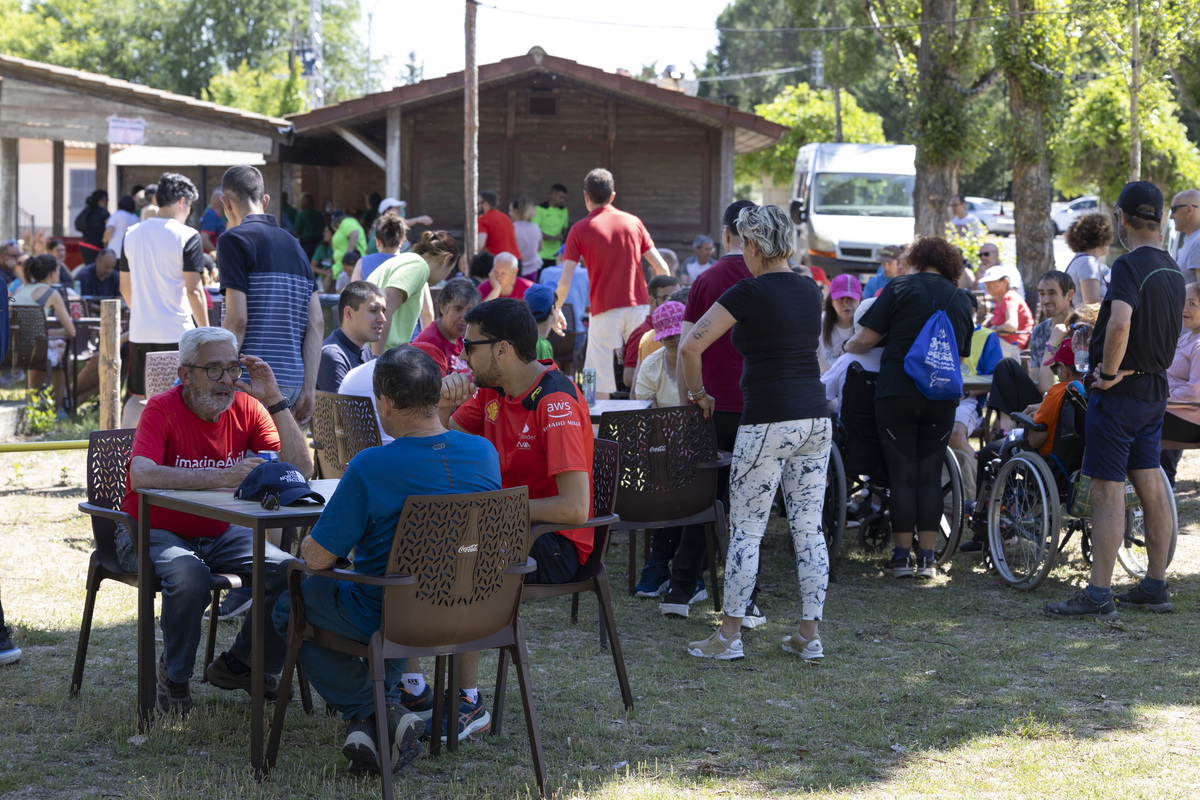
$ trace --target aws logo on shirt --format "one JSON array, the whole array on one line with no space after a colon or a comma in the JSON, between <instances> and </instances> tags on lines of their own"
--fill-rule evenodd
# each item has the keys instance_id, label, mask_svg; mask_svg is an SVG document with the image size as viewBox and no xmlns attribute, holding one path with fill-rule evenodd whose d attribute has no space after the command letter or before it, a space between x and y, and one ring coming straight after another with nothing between
<instances>
[{"instance_id":1,"label":"aws logo on shirt","mask_svg":"<svg viewBox=\"0 0 1200 800\"><path fill-rule=\"evenodd\" d=\"M571 416L572 411L570 402L565 401L560 401L556 402L549 402L546 407L548 416L554 419L562 419Z\"/></svg>"},{"instance_id":2,"label":"aws logo on shirt","mask_svg":"<svg viewBox=\"0 0 1200 800\"><path fill-rule=\"evenodd\" d=\"M485 415L487 420L494 423L498 414L498 401L494 399L489 401L485 407Z\"/></svg>"}]
</instances>

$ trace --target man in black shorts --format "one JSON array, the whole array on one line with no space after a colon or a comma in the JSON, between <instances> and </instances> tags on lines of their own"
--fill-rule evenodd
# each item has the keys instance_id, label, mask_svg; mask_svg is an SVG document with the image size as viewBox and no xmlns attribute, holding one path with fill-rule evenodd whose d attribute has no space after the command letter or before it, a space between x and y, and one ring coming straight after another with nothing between
<instances>
[{"instance_id":1,"label":"man in black shorts","mask_svg":"<svg viewBox=\"0 0 1200 800\"><path fill-rule=\"evenodd\" d=\"M1086 422L1086 449L1081 473L1091 478L1093 562L1089 585L1068 601L1044 605L1046 615L1065 617L1091 616L1110 621L1118 616L1118 607L1141 607L1157 613L1173 611L1165 575L1172 526L1167 486L1159 469L1160 441L1168 389L1165 371L1171 364L1181 326L1185 293L1184 279L1174 260L1162 248L1162 194L1152 183L1140 181L1126 184L1117 202L1118 236L1128 252L1113 263L1109 288L1092 335L1089 359L1092 368ZM1148 561L1147 575L1135 588L1114 597L1111 590L1112 571L1124 533L1124 482L1127 474L1143 507Z\"/></svg>"}]
</instances>

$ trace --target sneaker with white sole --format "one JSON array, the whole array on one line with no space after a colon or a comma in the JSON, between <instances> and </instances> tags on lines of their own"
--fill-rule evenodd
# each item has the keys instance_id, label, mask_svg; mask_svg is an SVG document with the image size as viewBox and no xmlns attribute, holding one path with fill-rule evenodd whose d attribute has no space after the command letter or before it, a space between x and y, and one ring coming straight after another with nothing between
<instances>
[{"instance_id":1,"label":"sneaker with white sole","mask_svg":"<svg viewBox=\"0 0 1200 800\"><path fill-rule=\"evenodd\" d=\"M688 601L689 605L709 599L709 595L706 589L703 578L698 580L695 591Z\"/></svg>"},{"instance_id":2,"label":"sneaker with white sole","mask_svg":"<svg viewBox=\"0 0 1200 800\"><path fill-rule=\"evenodd\" d=\"M796 632L783 637L782 642L782 649L786 652L801 656L802 660L809 663L816 663L823 659L823 650L820 638L816 636L807 640Z\"/></svg>"},{"instance_id":3,"label":"sneaker with white sole","mask_svg":"<svg viewBox=\"0 0 1200 800\"><path fill-rule=\"evenodd\" d=\"M673 617L686 619L689 615L689 603L669 603L664 601L659 603L659 610L661 615L665 617Z\"/></svg>"},{"instance_id":4,"label":"sneaker with white sole","mask_svg":"<svg viewBox=\"0 0 1200 800\"><path fill-rule=\"evenodd\" d=\"M21 658L22 652L13 640L11 636L11 627L0 625L0 665L15 663Z\"/></svg>"},{"instance_id":5,"label":"sneaker with white sole","mask_svg":"<svg viewBox=\"0 0 1200 800\"><path fill-rule=\"evenodd\" d=\"M241 588L228 591L222 599L218 611L218 621L225 621L244 617L253 603L250 588ZM205 610L203 617L204 622L209 622L211 610L211 604L210 608Z\"/></svg>"},{"instance_id":6,"label":"sneaker with white sole","mask_svg":"<svg viewBox=\"0 0 1200 800\"><path fill-rule=\"evenodd\" d=\"M443 742L447 740L447 732L446 717L453 714L457 720L457 737L460 742L472 734L478 732L486 732L490 730L491 715L484 706L483 694L479 693L476 701L472 703L465 691L460 691L456 713L452 707L447 693L440 734ZM425 720L423 727L424 736L431 737L433 733L434 723L431 715L429 719Z\"/></svg>"},{"instance_id":7,"label":"sneaker with white sole","mask_svg":"<svg viewBox=\"0 0 1200 800\"><path fill-rule=\"evenodd\" d=\"M667 565L651 561L647 563L642 570L640 578L635 590L635 598L652 598L661 596L667 589L670 583L670 570Z\"/></svg>"},{"instance_id":8,"label":"sneaker with white sole","mask_svg":"<svg viewBox=\"0 0 1200 800\"><path fill-rule=\"evenodd\" d=\"M424 729L424 722L415 715L400 708L392 706L387 709L387 728L389 737L390 755L393 775L420 755L421 749L419 738ZM379 750L376 738L376 718L373 714L367 718L351 722L347 732L347 737L342 748L342 753L350 762L351 771L364 771L378 774L380 770Z\"/></svg>"},{"instance_id":9,"label":"sneaker with white sole","mask_svg":"<svg viewBox=\"0 0 1200 800\"><path fill-rule=\"evenodd\" d=\"M765 615L759 608L755 602L746 611L742 621L742 628L754 629L766 623L767 619Z\"/></svg>"},{"instance_id":10,"label":"sneaker with white sole","mask_svg":"<svg viewBox=\"0 0 1200 800\"><path fill-rule=\"evenodd\" d=\"M718 660L738 660L744 658L743 646L740 630L726 641L722 641L718 630L706 639L688 643L688 653L693 656L703 658L710 658Z\"/></svg>"}]
</instances>

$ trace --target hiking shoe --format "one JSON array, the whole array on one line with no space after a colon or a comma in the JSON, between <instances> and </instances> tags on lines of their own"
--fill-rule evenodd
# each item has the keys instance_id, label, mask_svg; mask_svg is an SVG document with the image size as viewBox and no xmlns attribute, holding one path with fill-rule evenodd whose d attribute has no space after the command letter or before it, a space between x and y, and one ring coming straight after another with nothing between
<instances>
[{"instance_id":1,"label":"hiking shoe","mask_svg":"<svg viewBox=\"0 0 1200 800\"><path fill-rule=\"evenodd\" d=\"M169 680L165 665L161 659L156 662L156 697L158 710L163 714L178 713L185 716L194 707L190 692L190 682L177 683Z\"/></svg>"},{"instance_id":2,"label":"hiking shoe","mask_svg":"<svg viewBox=\"0 0 1200 800\"><path fill-rule=\"evenodd\" d=\"M1127 606L1143 608L1152 613L1169 613L1173 611L1173 605L1170 600L1169 588L1165 587L1154 593L1148 592L1140 582L1128 591L1114 596L1117 606Z\"/></svg>"},{"instance_id":3,"label":"hiking shoe","mask_svg":"<svg viewBox=\"0 0 1200 800\"><path fill-rule=\"evenodd\" d=\"M695 591L688 601L688 605L693 604L709 599L709 595L705 587L703 577L697 581Z\"/></svg>"},{"instance_id":4,"label":"hiking shoe","mask_svg":"<svg viewBox=\"0 0 1200 800\"><path fill-rule=\"evenodd\" d=\"M742 628L753 629L766 623L767 619L765 615L759 608L755 602L746 610L742 620Z\"/></svg>"},{"instance_id":5,"label":"hiking shoe","mask_svg":"<svg viewBox=\"0 0 1200 800\"><path fill-rule=\"evenodd\" d=\"M928 560L918 556L916 563L916 568L914 574L916 578L923 579L931 579L937 577L937 565L935 560Z\"/></svg>"},{"instance_id":6,"label":"hiking shoe","mask_svg":"<svg viewBox=\"0 0 1200 800\"><path fill-rule=\"evenodd\" d=\"M738 660L744 658L743 648L740 630L727 641L721 641L718 630L706 639L688 643L688 653L693 656L721 660Z\"/></svg>"},{"instance_id":7,"label":"hiking shoe","mask_svg":"<svg viewBox=\"0 0 1200 800\"><path fill-rule=\"evenodd\" d=\"M957 551L967 554L982 554L985 548L983 539L972 538L972 539L959 545Z\"/></svg>"},{"instance_id":8,"label":"hiking shoe","mask_svg":"<svg viewBox=\"0 0 1200 800\"><path fill-rule=\"evenodd\" d=\"M430 685L426 684L425 689L418 695L407 692L402 683L401 688L401 705L409 712L414 714L423 721L431 718L433 711L433 691Z\"/></svg>"},{"instance_id":9,"label":"hiking shoe","mask_svg":"<svg viewBox=\"0 0 1200 800\"><path fill-rule=\"evenodd\" d=\"M218 688L228 690L243 689L249 694L252 690L252 676L249 668L239 664L247 670L243 673L235 672L229 662L230 656L224 652L215 658L211 664L206 668L205 676L209 683ZM278 699L280 676L267 673L263 677L263 691L264 699L268 701L274 701Z\"/></svg>"},{"instance_id":10,"label":"hiking shoe","mask_svg":"<svg viewBox=\"0 0 1200 800\"><path fill-rule=\"evenodd\" d=\"M476 732L485 732L489 730L491 718L489 713L484 707L483 702L484 698L481 691L476 702L472 704L465 692L460 692L457 717L457 737L459 742ZM425 721L424 730L424 736L432 736L433 724L432 715ZM443 741L447 740L445 717L442 718L441 735ZM451 704L447 696L446 713L449 714Z\"/></svg>"},{"instance_id":11,"label":"hiking shoe","mask_svg":"<svg viewBox=\"0 0 1200 800\"><path fill-rule=\"evenodd\" d=\"M808 640L796 633L782 637L782 648L785 652L800 655L803 661L809 663L818 663L823 657L823 648L818 635Z\"/></svg>"},{"instance_id":12,"label":"hiking shoe","mask_svg":"<svg viewBox=\"0 0 1200 800\"><path fill-rule=\"evenodd\" d=\"M885 572L890 574L894 578L913 578L914 572L910 560L905 559L903 560L890 560L885 567Z\"/></svg>"},{"instance_id":13,"label":"hiking shoe","mask_svg":"<svg viewBox=\"0 0 1200 800\"><path fill-rule=\"evenodd\" d=\"M689 603L671 603L663 601L659 605L659 610L661 615L665 617L674 617L686 619L689 614Z\"/></svg>"},{"instance_id":14,"label":"hiking shoe","mask_svg":"<svg viewBox=\"0 0 1200 800\"><path fill-rule=\"evenodd\" d=\"M1046 603L1042 609L1047 616L1058 617L1095 617L1101 620L1109 621L1117 619L1118 614L1113 598L1111 594L1103 603L1099 604L1092 600L1085 588L1065 602L1056 602Z\"/></svg>"},{"instance_id":15,"label":"hiking shoe","mask_svg":"<svg viewBox=\"0 0 1200 800\"><path fill-rule=\"evenodd\" d=\"M421 753L421 746L418 740L424 727L422 722L416 715L391 706L387 710L390 753L393 774L415 759ZM350 762L351 771L363 771L378 774L380 770L379 751L376 735L376 719L374 713L368 718L352 722L348 728L347 737L342 748L342 753Z\"/></svg>"},{"instance_id":16,"label":"hiking shoe","mask_svg":"<svg viewBox=\"0 0 1200 800\"><path fill-rule=\"evenodd\" d=\"M19 660L22 654L21 650L17 646L11 637L11 628L7 626L0 626L0 665L10 664Z\"/></svg>"},{"instance_id":17,"label":"hiking shoe","mask_svg":"<svg viewBox=\"0 0 1200 800\"><path fill-rule=\"evenodd\" d=\"M648 562L642 570L639 582L635 588L635 598L651 598L660 596L665 592L670 583L670 571L667 565L656 562Z\"/></svg>"},{"instance_id":18,"label":"hiking shoe","mask_svg":"<svg viewBox=\"0 0 1200 800\"><path fill-rule=\"evenodd\" d=\"M402 767L410 763L421 754L421 745L419 741L425 730L425 722L418 714L408 711L404 708L391 705L387 707L388 728L391 746L391 757L393 774L397 773Z\"/></svg>"},{"instance_id":19,"label":"hiking shoe","mask_svg":"<svg viewBox=\"0 0 1200 800\"><path fill-rule=\"evenodd\" d=\"M351 763L351 769L355 771L379 771L378 749L376 741L374 716L364 719L351 722L347 732L347 737L342 748L342 753Z\"/></svg>"},{"instance_id":20,"label":"hiking shoe","mask_svg":"<svg viewBox=\"0 0 1200 800\"><path fill-rule=\"evenodd\" d=\"M218 621L225 621L244 617L251 605L252 599L251 590L247 588L229 590L222 599L218 611ZM203 619L206 623L210 618L211 606L203 613Z\"/></svg>"}]
</instances>

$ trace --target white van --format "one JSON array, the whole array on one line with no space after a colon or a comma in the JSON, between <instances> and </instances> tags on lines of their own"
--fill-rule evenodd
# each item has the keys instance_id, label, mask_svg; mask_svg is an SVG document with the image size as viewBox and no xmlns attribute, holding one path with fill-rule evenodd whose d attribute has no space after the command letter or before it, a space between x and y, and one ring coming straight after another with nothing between
<instances>
[{"instance_id":1,"label":"white van","mask_svg":"<svg viewBox=\"0 0 1200 800\"><path fill-rule=\"evenodd\" d=\"M794 170L791 215L797 227L797 254L804 264L823 268L829 277L844 272L862 274L875 272L877 251L884 246L906 244L913 240L915 233L912 198L915 179L915 146L835 143L811 143L800 148Z\"/></svg>"}]
</instances>

